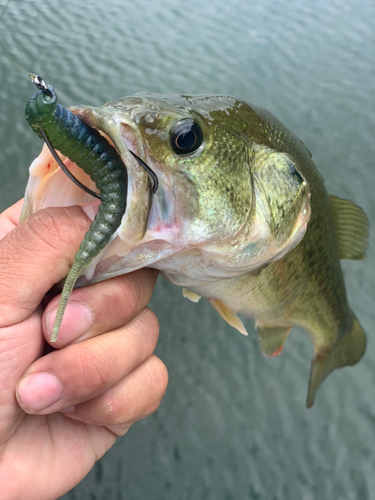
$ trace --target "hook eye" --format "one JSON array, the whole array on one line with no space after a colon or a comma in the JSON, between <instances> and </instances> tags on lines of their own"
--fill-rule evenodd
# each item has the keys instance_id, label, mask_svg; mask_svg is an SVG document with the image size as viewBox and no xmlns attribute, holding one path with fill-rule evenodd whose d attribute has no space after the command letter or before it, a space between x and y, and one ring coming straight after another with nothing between
<instances>
[{"instance_id":1,"label":"hook eye","mask_svg":"<svg viewBox=\"0 0 375 500\"><path fill-rule=\"evenodd\" d=\"M51 91L48 87L48 86L43 79L43 78L37 75L30 74L32 81L36 87L40 90L41 90L51 98L53 97L53 93Z\"/></svg>"}]
</instances>

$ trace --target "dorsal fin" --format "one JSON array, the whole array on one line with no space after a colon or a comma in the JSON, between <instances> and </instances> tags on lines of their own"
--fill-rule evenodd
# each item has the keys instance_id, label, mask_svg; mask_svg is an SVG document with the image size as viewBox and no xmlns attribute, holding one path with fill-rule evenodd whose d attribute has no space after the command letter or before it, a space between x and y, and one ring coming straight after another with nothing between
<instances>
[{"instance_id":1,"label":"dorsal fin","mask_svg":"<svg viewBox=\"0 0 375 500\"><path fill-rule=\"evenodd\" d=\"M343 199L330 195L332 211L338 240L339 254L340 259L360 260L365 258L367 246L367 240L369 233L369 224L367 216L362 209L349 200Z\"/></svg>"}]
</instances>

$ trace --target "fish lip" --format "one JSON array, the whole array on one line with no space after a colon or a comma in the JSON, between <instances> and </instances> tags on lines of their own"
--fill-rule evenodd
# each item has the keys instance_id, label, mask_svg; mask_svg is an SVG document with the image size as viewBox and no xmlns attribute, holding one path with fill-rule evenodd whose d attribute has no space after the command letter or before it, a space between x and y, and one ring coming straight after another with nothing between
<instances>
[{"instance_id":1,"label":"fish lip","mask_svg":"<svg viewBox=\"0 0 375 500\"><path fill-rule=\"evenodd\" d=\"M114 107L104 108L97 108L81 105L68 108L87 124L105 136L118 152L126 170L128 179L126 209L116 235L131 248L139 244L146 233L152 198L152 182L149 175L134 157L132 152L141 159L145 157L141 141L131 117L118 113Z\"/></svg>"}]
</instances>

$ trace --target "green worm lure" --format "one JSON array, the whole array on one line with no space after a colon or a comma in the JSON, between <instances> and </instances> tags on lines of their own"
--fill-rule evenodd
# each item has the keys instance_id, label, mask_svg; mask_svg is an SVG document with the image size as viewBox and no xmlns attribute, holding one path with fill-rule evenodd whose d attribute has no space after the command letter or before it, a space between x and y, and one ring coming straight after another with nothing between
<instances>
[{"instance_id":1,"label":"green worm lure","mask_svg":"<svg viewBox=\"0 0 375 500\"><path fill-rule=\"evenodd\" d=\"M88 174L100 191L100 195L89 190L70 174L71 179L91 194L101 199L98 211L75 256L73 265L65 281L60 300L51 338L51 343L56 341L67 303L70 295L78 278L84 269L107 244L112 236L119 226L126 209L127 189L128 176L124 165L116 149L96 130L90 127L74 114L57 103L57 97L52 87L47 85L40 77L32 74L34 83L39 90L28 100L25 112L27 121L36 134L46 141L52 152L54 148L74 162Z\"/></svg>"}]
</instances>

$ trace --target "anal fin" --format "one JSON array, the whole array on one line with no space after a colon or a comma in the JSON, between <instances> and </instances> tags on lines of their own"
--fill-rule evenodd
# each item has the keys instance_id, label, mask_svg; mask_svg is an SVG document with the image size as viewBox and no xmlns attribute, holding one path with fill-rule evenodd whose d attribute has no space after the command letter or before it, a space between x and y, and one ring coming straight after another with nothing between
<instances>
[{"instance_id":1,"label":"anal fin","mask_svg":"<svg viewBox=\"0 0 375 500\"><path fill-rule=\"evenodd\" d=\"M266 326L258 324L257 327L259 339L260 348L263 354L268 357L272 356L276 356L282 353L285 341L291 330L291 327L273 326Z\"/></svg>"},{"instance_id":2,"label":"anal fin","mask_svg":"<svg viewBox=\"0 0 375 500\"><path fill-rule=\"evenodd\" d=\"M350 365L355 365L362 357L366 348L366 337L364 332L353 312L352 315L352 326L348 333L337 341L330 350L321 351L317 351L311 366L309 385L306 405L309 409L313 404L316 393L319 387L326 377L335 369Z\"/></svg>"},{"instance_id":3,"label":"anal fin","mask_svg":"<svg viewBox=\"0 0 375 500\"><path fill-rule=\"evenodd\" d=\"M352 202L348 200L339 198L330 194L331 207L336 228L336 232L338 240L339 254L340 259L360 260L365 258L367 246L367 241L369 234L369 222L367 217L363 210Z\"/></svg>"},{"instance_id":4,"label":"anal fin","mask_svg":"<svg viewBox=\"0 0 375 500\"><path fill-rule=\"evenodd\" d=\"M235 312L230 309L218 299L208 299L211 304L218 312L227 323L231 326L237 329L242 334L247 336L248 334L245 327L243 323Z\"/></svg>"}]
</instances>

